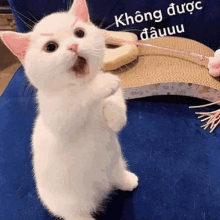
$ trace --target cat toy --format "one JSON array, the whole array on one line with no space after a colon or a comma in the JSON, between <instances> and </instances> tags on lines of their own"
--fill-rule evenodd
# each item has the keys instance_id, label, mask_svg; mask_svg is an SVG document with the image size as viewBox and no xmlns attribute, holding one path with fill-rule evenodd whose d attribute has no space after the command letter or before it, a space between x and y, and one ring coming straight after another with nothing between
<instances>
[{"instance_id":1,"label":"cat toy","mask_svg":"<svg viewBox=\"0 0 220 220\"><path fill-rule=\"evenodd\" d=\"M107 31L103 30L103 34L106 40L107 52L104 60L103 69L119 75L124 89L126 99L131 99L157 95L180 95L189 96L206 100L212 102L211 104L200 106L193 106L189 108L200 108L216 104L220 104L220 84L219 79L211 76L208 67L209 59L214 56L214 51L202 44L196 41L179 37L170 37L151 39L147 41L139 41L136 35L132 33L111 31ZM216 127L220 124L220 109L212 112L196 112L199 118L202 122L206 122L202 127L205 129L210 128L210 132L213 132Z\"/></svg>"}]
</instances>

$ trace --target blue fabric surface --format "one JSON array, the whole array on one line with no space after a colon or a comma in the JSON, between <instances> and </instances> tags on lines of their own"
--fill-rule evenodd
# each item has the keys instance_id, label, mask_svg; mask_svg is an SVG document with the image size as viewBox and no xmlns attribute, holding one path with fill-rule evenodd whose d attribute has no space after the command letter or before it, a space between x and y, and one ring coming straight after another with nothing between
<instances>
[{"instance_id":1,"label":"blue fabric surface","mask_svg":"<svg viewBox=\"0 0 220 220\"><path fill-rule=\"evenodd\" d=\"M162 96L132 100L128 101L128 123L121 133L120 138L124 154L129 162L130 169L140 177L139 187L132 193L118 191L113 196L111 202L107 204L106 213L98 216L97 219L109 220L114 219L139 220L150 219L162 219L166 220L187 219L219 219L220 213L220 144L219 140L220 132L219 128L212 134L199 128L201 124L194 114L194 110L187 108L191 105L205 103L200 100L177 96ZM13 219L32 220L48 220L53 219L43 207L37 197L35 190L35 185L32 175L30 139L32 124L36 115L34 97L35 92L25 79L23 70L21 67L0 99L0 114L1 118L0 129L0 220Z\"/></svg>"},{"instance_id":2,"label":"blue fabric surface","mask_svg":"<svg viewBox=\"0 0 220 220\"><path fill-rule=\"evenodd\" d=\"M165 96L132 100L128 101L128 124L120 134L120 141L122 145L124 154L129 162L130 169L140 177L139 186L133 193L116 192L111 201L107 206L106 213L97 216L98 220L108 220L112 219L131 220L161 219L166 220L188 219L192 220L208 219L212 220L220 219L220 131L219 127L212 135L200 128L201 124L194 114L194 110L190 110L188 106L205 103L197 99L175 96ZM0 100L0 220L14 219L19 220L49 220L53 219L41 204L37 197L33 177L31 159L30 137L32 130L32 124L36 116L36 105L34 101L35 90L29 84L24 75L23 68L19 68ZM176 19L164 17L163 22L156 25L164 27L184 22L188 30L181 35L196 40L209 46L213 49L219 48L220 24L220 1L202 0L204 9L193 13L193 19L188 15L178 15ZM98 26L106 15L107 17L103 23L104 28L114 23L114 15L119 15L126 12L131 14L138 10L145 12L165 8L172 2L167 0L156 1L152 0L145 1L111 0L113 1L103 0L101 5L99 0L88 0L92 19ZM67 1L53 0L8 0L13 8L29 18L33 19L30 13L39 20L44 14L56 11L60 8L67 8ZM130 28L141 29L155 25L149 22L125 27ZM19 31L25 32L29 29L20 21L17 14L15 14ZM178 0L176 4L185 3L185 1ZM115 30L120 30L113 25L110 29ZM19 15L23 19L31 25L30 21Z\"/></svg>"}]
</instances>

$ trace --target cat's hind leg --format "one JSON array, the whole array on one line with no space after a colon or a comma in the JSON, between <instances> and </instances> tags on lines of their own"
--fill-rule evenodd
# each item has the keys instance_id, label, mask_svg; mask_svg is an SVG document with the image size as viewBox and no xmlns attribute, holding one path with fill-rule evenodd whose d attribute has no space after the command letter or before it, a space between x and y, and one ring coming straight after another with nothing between
<instances>
[{"instance_id":1,"label":"cat's hind leg","mask_svg":"<svg viewBox=\"0 0 220 220\"><path fill-rule=\"evenodd\" d=\"M85 202L85 207L82 202L84 201L80 201L80 203L75 205L76 206L66 206L63 211L61 217L65 218L63 219L66 220L95 220L92 216L91 214L94 207L92 207L94 205L92 201L89 202L89 198L88 200L84 200ZM91 203L91 207L90 204L89 203Z\"/></svg>"},{"instance_id":2,"label":"cat's hind leg","mask_svg":"<svg viewBox=\"0 0 220 220\"><path fill-rule=\"evenodd\" d=\"M65 194L55 192L51 192L47 190L46 191L39 187L38 188L38 192L42 202L49 212L54 216L63 218L65 220L95 220L90 213L92 213L95 207L95 205L91 198L83 198L79 196L78 197L74 196L70 196Z\"/></svg>"},{"instance_id":3,"label":"cat's hind leg","mask_svg":"<svg viewBox=\"0 0 220 220\"><path fill-rule=\"evenodd\" d=\"M89 212L82 212L79 210L77 211L76 212L73 208L72 211L70 208L70 211L67 207L67 209L64 209L62 215L59 215L65 220L95 220ZM81 208L84 209L82 208L84 207L79 207L80 210Z\"/></svg>"}]
</instances>

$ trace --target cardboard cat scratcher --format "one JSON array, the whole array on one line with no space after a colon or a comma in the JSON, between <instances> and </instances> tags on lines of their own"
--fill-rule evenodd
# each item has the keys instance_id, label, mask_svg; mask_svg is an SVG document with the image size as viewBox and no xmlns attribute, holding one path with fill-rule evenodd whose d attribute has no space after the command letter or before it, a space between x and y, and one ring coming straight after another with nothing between
<instances>
[{"instance_id":1,"label":"cardboard cat scratcher","mask_svg":"<svg viewBox=\"0 0 220 220\"><path fill-rule=\"evenodd\" d=\"M202 44L193 40L177 37L172 37L158 38L146 41L138 41L137 36L134 34L125 32L103 31L103 33L106 39L107 51L103 66L103 70L111 72L120 76L126 99L131 99L159 95L181 95L199 98L212 102L219 102L220 98L220 82L218 78L214 78L209 74L208 65L209 57L214 56L214 51ZM198 113L202 119L202 120L207 122L204 126L205 129L210 126L212 132L219 122L220 114L219 109L218 111L206 113ZM131 42L137 42L136 45Z\"/></svg>"}]
</instances>

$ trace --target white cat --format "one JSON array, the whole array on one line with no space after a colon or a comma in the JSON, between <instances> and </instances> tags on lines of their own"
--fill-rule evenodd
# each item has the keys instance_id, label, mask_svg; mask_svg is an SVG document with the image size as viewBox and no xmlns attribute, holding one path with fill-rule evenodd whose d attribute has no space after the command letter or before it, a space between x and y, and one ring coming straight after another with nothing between
<instances>
[{"instance_id":1,"label":"white cat","mask_svg":"<svg viewBox=\"0 0 220 220\"><path fill-rule=\"evenodd\" d=\"M85 0L75 0L69 12L54 13L44 18L34 27L33 31L26 34L11 32L5 32L0 36L7 47L21 60L27 76L32 84L38 89L37 98L39 112L35 123L32 140L33 165L36 182L37 191L42 202L54 216L62 217L66 220L88 220L93 219L91 213L97 210L102 199L106 197L114 187L124 190L133 190L138 184L138 179L136 175L128 171L125 160L123 158L117 136L117 132L126 124L126 107L118 77L112 74L102 72L101 68L105 51L105 44L100 30L90 22L88 10Z\"/></svg>"}]
</instances>

